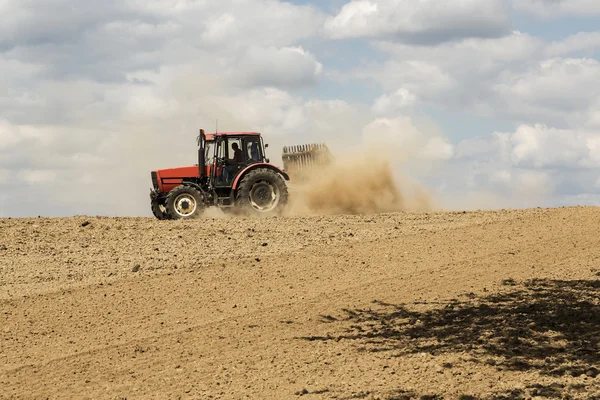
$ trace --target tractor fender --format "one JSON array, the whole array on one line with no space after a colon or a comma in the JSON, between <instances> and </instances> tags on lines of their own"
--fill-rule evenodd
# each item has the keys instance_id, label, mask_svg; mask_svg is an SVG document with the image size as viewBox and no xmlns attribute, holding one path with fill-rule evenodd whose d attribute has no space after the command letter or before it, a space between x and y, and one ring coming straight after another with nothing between
<instances>
[{"instance_id":1,"label":"tractor fender","mask_svg":"<svg viewBox=\"0 0 600 400\"><path fill-rule=\"evenodd\" d=\"M289 181L289 175L276 166L272 164L262 163L257 163L249 166L242 170L237 176L234 181L232 186L232 190L236 190L238 186L239 182L243 177L245 175L250 171L259 168L264 168L273 170L278 173L282 175L286 181Z\"/></svg>"},{"instance_id":2,"label":"tractor fender","mask_svg":"<svg viewBox=\"0 0 600 400\"><path fill-rule=\"evenodd\" d=\"M206 199L207 195L206 191L198 184L194 182L189 181L185 179L184 179L181 184L181 185L185 186L189 186L194 188L198 190L204 197Z\"/></svg>"}]
</instances>

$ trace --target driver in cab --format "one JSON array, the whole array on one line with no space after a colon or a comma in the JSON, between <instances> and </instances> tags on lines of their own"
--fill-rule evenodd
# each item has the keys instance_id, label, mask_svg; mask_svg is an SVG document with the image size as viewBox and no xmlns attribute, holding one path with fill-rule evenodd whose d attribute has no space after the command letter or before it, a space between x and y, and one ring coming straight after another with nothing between
<instances>
[{"instance_id":1,"label":"driver in cab","mask_svg":"<svg viewBox=\"0 0 600 400\"><path fill-rule=\"evenodd\" d=\"M237 143L233 143L232 146L233 152L234 150L234 155L232 159L230 160L234 163L242 163L243 161L243 155L242 151L239 147Z\"/></svg>"},{"instance_id":2,"label":"driver in cab","mask_svg":"<svg viewBox=\"0 0 600 400\"><path fill-rule=\"evenodd\" d=\"M238 167L234 164L241 164L244 162L243 155L242 151L237 143L233 143L232 146L233 153L233 158L229 159L232 165L225 165L223 169L223 174L222 176L225 182L229 182L232 177L234 176L238 169Z\"/></svg>"}]
</instances>

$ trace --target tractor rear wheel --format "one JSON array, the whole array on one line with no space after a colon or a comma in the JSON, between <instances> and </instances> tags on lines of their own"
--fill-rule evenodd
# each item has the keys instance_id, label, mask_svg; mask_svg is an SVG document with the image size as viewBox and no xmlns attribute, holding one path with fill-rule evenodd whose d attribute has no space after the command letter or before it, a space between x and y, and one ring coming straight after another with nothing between
<instances>
[{"instance_id":1,"label":"tractor rear wheel","mask_svg":"<svg viewBox=\"0 0 600 400\"><path fill-rule=\"evenodd\" d=\"M236 208L245 213L252 215L256 215L267 216L280 214L288 201L288 190L285 181L276 171L265 168L259 168L249 172L241 181L236 194Z\"/></svg>"},{"instance_id":2,"label":"tractor rear wheel","mask_svg":"<svg viewBox=\"0 0 600 400\"><path fill-rule=\"evenodd\" d=\"M170 219L170 218L167 212L164 200L162 201L155 199L156 200L151 200L151 209L154 216L159 220L166 220Z\"/></svg>"},{"instance_id":3,"label":"tractor rear wheel","mask_svg":"<svg viewBox=\"0 0 600 400\"><path fill-rule=\"evenodd\" d=\"M191 186L185 185L180 185L171 190L168 194L166 200L166 211L171 219L190 219L195 218L201 215L205 207L203 194L197 189Z\"/></svg>"}]
</instances>

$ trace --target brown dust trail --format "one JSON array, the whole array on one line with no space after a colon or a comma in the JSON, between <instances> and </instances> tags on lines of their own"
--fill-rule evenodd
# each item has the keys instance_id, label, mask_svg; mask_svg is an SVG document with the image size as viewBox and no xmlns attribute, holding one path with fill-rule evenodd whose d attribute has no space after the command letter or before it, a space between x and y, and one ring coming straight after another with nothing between
<instances>
[{"instance_id":1,"label":"brown dust trail","mask_svg":"<svg viewBox=\"0 0 600 400\"><path fill-rule=\"evenodd\" d=\"M347 214L351 215L408 211L428 211L432 209L433 202L429 193L417 183L395 176L391 163L378 157L347 155L342 158L338 158L329 165L317 167L297 177L292 176L290 186L290 201L287 211L287 215L314 215L323 214L328 215Z\"/></svg>"}]
</instances>

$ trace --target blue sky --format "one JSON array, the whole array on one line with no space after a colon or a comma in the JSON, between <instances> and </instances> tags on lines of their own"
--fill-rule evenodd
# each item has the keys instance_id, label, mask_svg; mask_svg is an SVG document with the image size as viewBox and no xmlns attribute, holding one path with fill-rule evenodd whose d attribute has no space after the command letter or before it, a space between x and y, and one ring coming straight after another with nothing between
<instances>
[{"instance_id":1,"label":"blue sky","mask_svg":"<svg viewBox=\"0 0 600 400\"><path fill-rule=\"evenodd\" d=\"M42 8L35 0L8 0L0 8L7 21L0 29L0 206L0 216L96 214L103 215L148 215L149 170L194 163L193 138L199 127L213 128L216 118L223 130L261 130L271 144L271 158L277 162L282 145L317 141L326 142L340 155L349 147L384 147L397 173L420 182L443 208L458 209L600 204L600 3L595 0L479 0L438 2L419 0L361 0L299 1L262 0L206 2L169 0L129 1L48 0Z\"/></svg>"}]
</instances>

